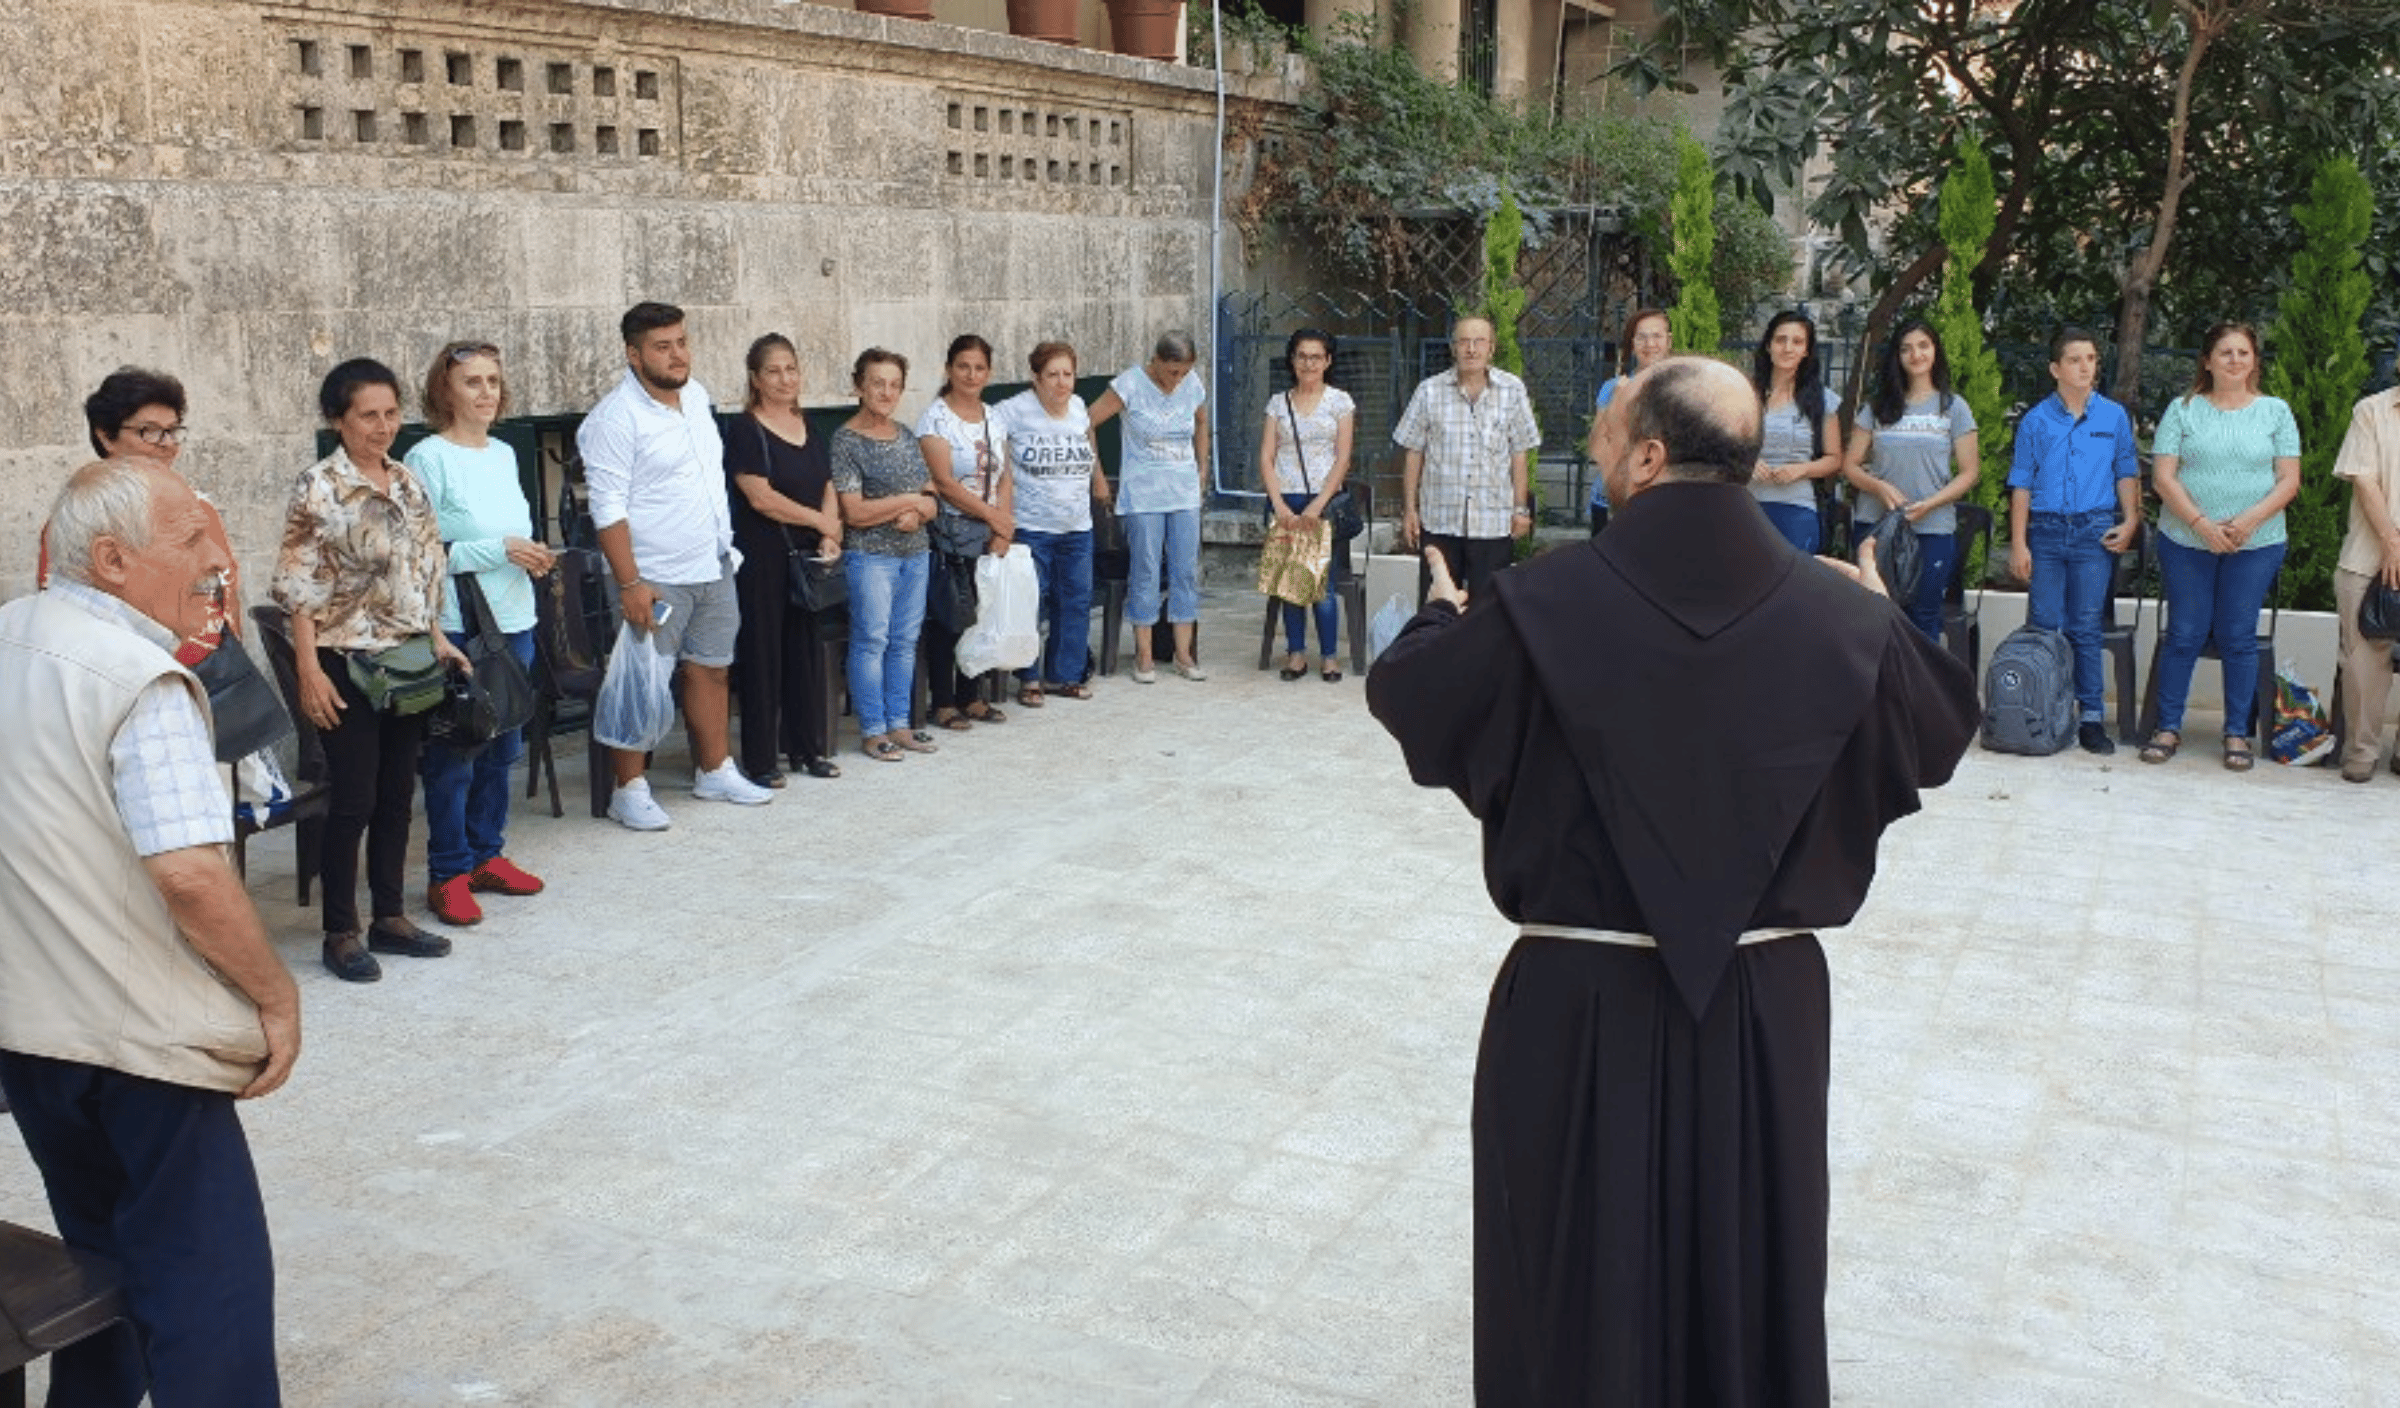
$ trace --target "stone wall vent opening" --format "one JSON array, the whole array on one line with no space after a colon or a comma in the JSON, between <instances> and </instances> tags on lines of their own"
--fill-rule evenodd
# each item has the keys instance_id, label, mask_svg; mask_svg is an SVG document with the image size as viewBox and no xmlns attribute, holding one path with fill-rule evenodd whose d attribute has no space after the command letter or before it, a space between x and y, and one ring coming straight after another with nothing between
<instances>
[{"instance_id":1,"label":"stone wall vent opening","mask_svg":"<svg viewBox=\"0 0 2400 1408\"><path fill-rule=\"evenodd\" d=\"M450 144L453 149L473 150L478 144L475 118L471 115L459 114L450 117Z\"/></svg>"},{"instance_id":2,"label":"stone wall vent opening","mask_svg":"<svg viewBox=\"0 0 2400 1408\"><path fill-rule=\"evenodd\" d=\"M353 140L362 145L371 145L377 141L378 128L376 111L370 109L352 111Z\"/></svg>"},{"instance_id":3,"label":"stone wall vent opening","mask_svg":"<svg viewBox=\"0 0 2400 1408\"><path fill-rule=\"evenodd\" d=\"M520 58L499 58L495 65L496 86L503 91L524 91L524 65Z\"/></svg>"},{"instance_id":4,"label":"stone wall vent opening","mask_svg":"<svg viewBox=\"0 0 2400 1408\"><path fill-rule=\"evenodd\" d=\"M620 141L619 130L615 125L603 124L596 127L594 133L594 150L597 155L614 157L620 154Z\"/></svg>"},{"instance_id":5,"label":"stone wall vent opening","mask_svg":"<svg viewBox=\"0 0 2400 1408\"><path fill-rule=\"evenodd\" d=\"M347 45L349 75L352 80L371 80L374 75L373 51L371 46L363 44Z\"/></svg>"},{"instance_id":6,"label":"stone wall vent opening","mask_svg":"<svg viewBox=\"0 0 2400 1408\"><path fill-rule=\"evenodd\" d=\"M315 106L302 106L297 109L298 135L304 141L321 141L324 135L323 108Z\"/></svg>"},{"instance_id":7,"label":"stone wall vent opening","mask_svg":"<svg viewBox=\"0 0 2400 1408\"><path fill-rule=\"evenodd\" d=\"M602 65L594 68L592 76L592 96L614 98L617 92L617 76L614 67Z\"/></svg>"},{"instance_id":8,"label":"stone wall vent opening","mask_svg":"<svg viewBox=\"0 0 2400 1408\"><path fill-rule=\"evenodd\" d=\"M461 52L447 52L445 56L445 76L448 84L461 87L471 87L473 83L473 68L471 55Z\"/></svg>"},{"instance_id":9,"label":"stone wall vent opening","mask_svg":"<svg viewBox=\"0 0 2400 1408\"><path fill-rule=\"evenodd\" d=\"M654 101L659 99L661 92L659 73L651 70L636 70L634 98L640 101Z\"/></svg>"},{"instance_id":10,"label":"stone wall vent opening","mask_svg":"<svg viewBox=\"0 0 2400 1408\"><path fill-rule=\"evenodd\" d=\"M526 150L526 124L520 120L501 120L498 129L498 139L501 150L508 152L521 152Z\"/></svg>"},{"instance_id":11,"label":"stone wall vent opening","mask_svg":"<svg viewBox=\"0 0 2400 1408\"><path fill-rule=\"evenodd\" d=\"M553 95L572 95L574 91L574 67L571 63L553 62L546 66L547 92Z\"/></svg>"},{"instance_id":12,"label":"stone wall vent opening","mask_svg":"<svg viewBox=\"0 0 2400 1408\"><path fill-rule=\"evenodd\" d=\"M425 80L425 71L424 51L410 48L399 50L400 81L405 84L422 84Z\"/></svg>"},{"instance_id":13,"label":"stone wall vent opening","mask_svg":"<svg viewBox=\"0 0 2400 1408\"><path fill-rule=\"evenodd\" d=\"M296 70L303 76L316 77L321 75L321 58L319 46L316 41L303 39L292 41Z\"/></svg>"}]
</instances>

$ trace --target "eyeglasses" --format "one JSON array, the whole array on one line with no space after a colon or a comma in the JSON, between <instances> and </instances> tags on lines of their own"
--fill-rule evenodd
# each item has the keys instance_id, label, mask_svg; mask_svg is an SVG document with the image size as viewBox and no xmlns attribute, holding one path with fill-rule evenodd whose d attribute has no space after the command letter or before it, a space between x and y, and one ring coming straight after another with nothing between
<instances>
[{"instance_id":1,"label":"eyeglasses","mask_svg":"<svg viewBox=\"0 0 2400 1408\"><path fill-rule=\"evenodd\" d=\"M186 429L181 423L169 426L145 425L128 425L120 428L120 433L130 433L145 444L153 446L179 446L185 437Z\"/></svg>"},{"instance_id":2,"label":"eyeglasses","mask_svg":"<svg viewBox=\"0 0 2400 1408\"><path fill-rule=\"evenodd\" d=\"M489 357L497 361L501 356L500 349L495 345L488 343L452 347L448 352L449 360L456 364L463 364L479 357Z\"/></svg>"},{"instance_id":3,"label":"eyeglasses","mask_svg":"<svg viewBox=\"0 0 2400 1408\"><path fill-rule=\"evenodd\" d=\"M1295 363L1307 363L1312 364L1330 361L1328 354L1321 353L1299 353L1294 355L1292 359Z\"/></svg>"}]
</instances>

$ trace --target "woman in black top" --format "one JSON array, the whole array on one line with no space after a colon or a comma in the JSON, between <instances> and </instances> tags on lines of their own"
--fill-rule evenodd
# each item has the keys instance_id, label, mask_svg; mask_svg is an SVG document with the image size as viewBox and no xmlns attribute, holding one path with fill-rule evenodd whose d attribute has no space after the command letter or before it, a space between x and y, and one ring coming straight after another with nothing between
<instances>
[{"instance_id":1,"label":"woman in black top","mask_svg":"<svg viewBox=\"0 0 2400 1408\"><path fill-rule=\"evenodd\" d=\"M746 358L749 380L745 411L731 420L723 436L736 546L743 557L736 579L741 618L735 654L741 719L740 769L756 784L780 789L786 778L776 764L779 751L795 769L823 779L840 775L831 760L830 720L826 717L821 619L789 604L790 551L837 560L842 553L842 527L825 444L810 435L800 409L801 378L794 343L773 332L752 343Z\"/></svg>"}]
</instances>

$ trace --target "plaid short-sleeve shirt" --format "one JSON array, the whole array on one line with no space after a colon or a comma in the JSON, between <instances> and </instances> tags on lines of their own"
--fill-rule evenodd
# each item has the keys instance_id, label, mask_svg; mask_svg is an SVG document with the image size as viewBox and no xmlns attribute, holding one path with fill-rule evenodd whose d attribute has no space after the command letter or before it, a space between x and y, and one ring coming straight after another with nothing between
<instances>
[{"instance_id":1,"label":"plaid short-sleeve shirt","mask_svg":"<svg viewBox=\"0 0 2400 1408\"><path fill-rule=\"evenodd\" d=\"M1520 378L1499 368L1490 369L1485 391L1471 400L1460 392L1454 367L1421 381L1393 433L1395 443L1423 454L1416 506L1425 531L1474 538L1509 537L1517 504L1511 467L1513 455L1537 449L1540 438L1527 389Z\"/></svg>"}]
</instances>

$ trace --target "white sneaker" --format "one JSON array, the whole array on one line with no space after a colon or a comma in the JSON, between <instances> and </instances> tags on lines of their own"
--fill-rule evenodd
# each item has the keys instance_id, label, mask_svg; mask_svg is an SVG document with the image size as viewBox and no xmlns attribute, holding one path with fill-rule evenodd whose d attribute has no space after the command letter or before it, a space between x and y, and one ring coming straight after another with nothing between
<instances>
[{"instance_id":1,"label":"white sneaker","mask_svg":"<svg viewBox=\"0 0 2400 1408\"><path fill-rule=\"evenodd\" d=\"M646 778L637 778L633 782L617 785L608 805L608 815L627 828L639 831L658 831L668 829L671 819L654 799Z\"/></svg>"},{"instance_id":2,"label":"white sneaker","mask_svg":"<svg viewBox=\"0 0 2400 1408\"><path fill-rule=\"evenodd\" d=\"M773 801L776 795L772 790L758 786L744 777L732 759L728 758L715 769L701 774L696 778L693 789L695 797L702 800L722 801L747 806L763 805Z\"/></svg>"},{"instance_id":3,"label":"white sneaker","mask_svg":"<svg viewBox=\"0 0 2400 1408\"><path fill-rule=\"evenodd\" d=\"M1172 667L1175 673L1189 681L1198 682L1206 680L1208 676L1205 670L1196 662L1187 665L1181 662L1174 662Z\"/></svg>"}]
</instances>

